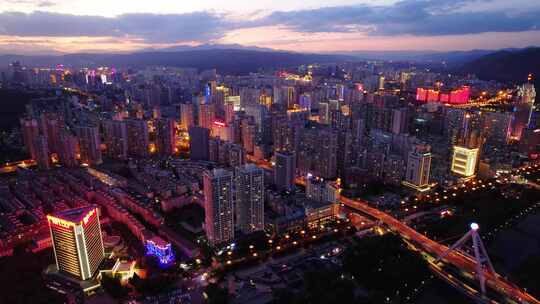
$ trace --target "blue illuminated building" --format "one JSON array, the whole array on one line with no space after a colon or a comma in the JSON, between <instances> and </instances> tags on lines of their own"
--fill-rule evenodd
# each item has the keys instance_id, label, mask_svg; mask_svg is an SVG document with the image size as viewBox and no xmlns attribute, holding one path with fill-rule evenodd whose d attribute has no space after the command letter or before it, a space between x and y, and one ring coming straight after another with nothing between
<instances>
[{"instance_id":1,"label":"blue illuminated building","mask_svg":"<svg viewBox=\"0 0 540 304\"><path fill-rule=\"evenodd\" d=\"M166 242L159 237L156 236L146 241L146 245L147 255L149 255L157 257L161 265L165 265L169 264L174 261L175 257L170 243Z\"/></svg>"}]
</instances>

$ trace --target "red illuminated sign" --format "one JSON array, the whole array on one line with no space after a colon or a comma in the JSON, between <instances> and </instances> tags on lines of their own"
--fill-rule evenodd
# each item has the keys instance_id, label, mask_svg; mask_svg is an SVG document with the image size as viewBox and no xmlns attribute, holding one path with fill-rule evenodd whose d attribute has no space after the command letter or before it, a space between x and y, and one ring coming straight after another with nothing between
<instances>
[{"instance_id":1,"label":"red illuminated sign","mask_svg":"<svg viewBox=\"0 0 540 304\"><path fill-rule=\"evenodd\" d=\"M215 125L219 127L224 127L227 125L223 122L218 120L216 120L214 121L214 125Z\"/></svg>"}]
</instances>

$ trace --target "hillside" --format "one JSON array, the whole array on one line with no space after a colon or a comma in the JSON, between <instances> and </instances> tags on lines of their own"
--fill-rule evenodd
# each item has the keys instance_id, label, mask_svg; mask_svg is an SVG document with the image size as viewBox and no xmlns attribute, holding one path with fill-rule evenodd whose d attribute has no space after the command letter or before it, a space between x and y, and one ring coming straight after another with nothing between
<instances>
[{"instance_id":1,"label":"hillside","mask_svg":"<svg viewBox=\"0 0 540 304\"><path fill-rule=\"evenodd\" d=\"M465 73L476 74L480 79L489 80L495 80L503 82L521 83L526 81L528 73L532 73L535 77L535 86L540 89L540 48L531 48L533 47L517 51L501 51L486 55L471 61L462 66L460 70Z\"/></svg>"}]
</instances>

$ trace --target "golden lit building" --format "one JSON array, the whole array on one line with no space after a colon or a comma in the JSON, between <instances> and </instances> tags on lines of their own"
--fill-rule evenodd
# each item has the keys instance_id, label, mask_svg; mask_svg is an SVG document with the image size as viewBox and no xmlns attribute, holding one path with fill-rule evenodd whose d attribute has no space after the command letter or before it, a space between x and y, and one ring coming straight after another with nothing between
<instances>
[{"instance_id":1,"label":"golden lit building","mask_svg":"<svg viewBox=\"0 0 540 304\"><path fill-rule=\"evenodd\" d=\"M99 267L104 257L104 249L97 207L82 207L68 210L52 215L48 215L47 218L49 224L54 251L57 269L61 272L67 273L81 280L91 279Z\"/></svg>"},{"instance_id":2,"label":"golden lit building","mask_svg":"<svg viewBox=\"0 0 540 304\"><path fill-rule=\"evenodd\" d=\"M454 146L454 154L453 154L451 170L452 172L464 177L469 177L474 175L475 173L479 150L478 148L470 148L458 146Z\"/></svg>"}]
</instances>

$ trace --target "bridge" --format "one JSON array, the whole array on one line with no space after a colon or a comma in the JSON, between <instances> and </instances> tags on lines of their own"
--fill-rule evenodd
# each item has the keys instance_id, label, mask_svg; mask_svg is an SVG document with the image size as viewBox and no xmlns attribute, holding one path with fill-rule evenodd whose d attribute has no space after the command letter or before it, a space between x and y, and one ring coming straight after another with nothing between
<instances>
[{"instance_id":1,"label":"bridge","mask_svg":"<svg viewBox=\"0 0 540 304\"><path fill-rule=\"evenodd\" d=\"M388 214L370 206L364 201L350 199L340 195L338 199L344 205L352 209L372 217L376 219L393 231L399 234L408 241L411 241L420 246L425 252L438 257L445 255L444 260L458 268L475 274L477 265L476 261L470 257L455 251L449 251L447 246L442 245L432 240L420 233ZM540 304L538 300L532 296L494 272L486 272L485 270L484 275L486 286L509 298L518 303Z\"/></svg>"}]
</instances>

